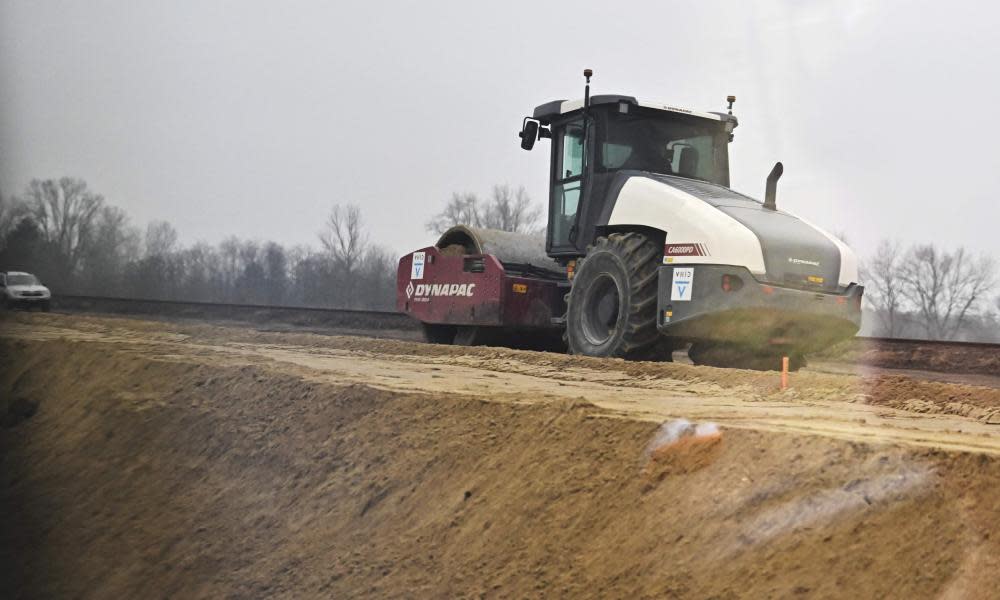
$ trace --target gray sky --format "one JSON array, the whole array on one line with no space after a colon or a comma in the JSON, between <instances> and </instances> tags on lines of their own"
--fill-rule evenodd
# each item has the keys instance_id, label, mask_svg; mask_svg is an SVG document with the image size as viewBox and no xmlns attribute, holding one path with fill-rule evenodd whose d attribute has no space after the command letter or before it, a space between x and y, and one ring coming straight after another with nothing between
<instances>
[{"instance_id":1,"label":"gray sky","mask_svg":"<svg viewBox=\"0 0 1000 600\"><path fill-rule=\"evenodd\" d=\"M524 186L539 204L546 199L547 150L523 152L516 136L522 117L543 101L582 96L582 68L595 69L594 92L629 94L701 110L723 110L725 95L735 93L740 124L731 151L733 187L759 197L773 161L785 162L778 203L829 230L842 232L864 254L882 237L966 247L1000 256L1000 155L997 151L1000 43L994 29L1000 10L991 3L812 1L602 3L598 2L376 2L367 3L173 0L169 2L0 0L0 190L19 193L31 179L75 175L130 213L137 224L164 218L177 226L183 241L217 241L229 235L314 245L321 222L333 203L359 203L374 238L401 253L433 241L422 225L455 190L485 193L498 181Z\"/></svg>"}]
</instances>

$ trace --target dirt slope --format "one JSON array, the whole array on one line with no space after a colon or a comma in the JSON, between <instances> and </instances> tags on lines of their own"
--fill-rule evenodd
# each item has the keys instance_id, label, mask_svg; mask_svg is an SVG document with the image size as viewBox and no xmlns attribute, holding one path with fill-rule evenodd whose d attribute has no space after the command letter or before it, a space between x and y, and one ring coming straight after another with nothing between
<instances>
[{"instance_id":1,"label":"dirt slope","mask_svg":"<svg viewBox=\"0 0 1000 600\"><path fill-rule=\"evenodd\" d=\"M777 374L676 364L631 362L494 348L466 348L354 337L264 333L243 329L197 325L176 325L121 319L19 316L17 321L0 324L0 335L18 339L58 339L93 342L105 346L169 360L184 357L232 365L266 365L316 382L359 383L391 391L474 395L488 400L519 403L582 399L626 417L659 422L677 417L717 421L730 427L826 435L846 440L904 444L955 450L1000 453L1000 388L917 380L900 376L800 373L791 376L791 389L781 393Z\"/></svg>"},{"instance_id":2,"label":"dirt slope","mask_svg":"<svg viewBox=\"0 0 1000 600\"><path fill-rule=\"evenodd\" d=\"M414 369L390 370L405 361L386 358L388 346L364 346L347 338L325 348L314 338L254 337L223 329L164 330L161 323L33 318L0 325L0 394L18 405L38 403L36 413L0 431L3 465L0 499L5 518L0 546L3 586L14 597L554 597L990 597L1000 552L994 531L1000 520L1000 462L989 453L947 452L922 443L868 444L833 435L806 435L765 426L724 427L722 441L707 454L677 454L650 473L642 457L659 424L651 415L604 409L569 394L474 393L433 369L475 369L483 381L511 375L568 384L574 367L606 395L648 393L770 403L771 394L761 380L689 368L618 376L633 365L602 371L579 359L476 351L464 359L431 348L423 356L426 380ZM366 384L335 358L350 347L352 362L376 361L383 373L365 369ZM785 404L832 402L834 385L816 397L785 398ZM978 420L960 415L913 412L928 418ZM556 380L540 361L553 362L564 378ZM312 352L321 364L302 364L301 356ZM499 360L494 371L474 361Z\"/></svg>"}]
</instances>

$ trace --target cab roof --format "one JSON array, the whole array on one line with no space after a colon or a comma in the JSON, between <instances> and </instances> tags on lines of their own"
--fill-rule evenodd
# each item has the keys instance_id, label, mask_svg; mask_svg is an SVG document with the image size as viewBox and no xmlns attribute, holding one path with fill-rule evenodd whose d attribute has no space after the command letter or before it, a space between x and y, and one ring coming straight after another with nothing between
<instances>
[{"instance_id":1,"label":"cab roof","mask_svg":"<svg viewBox=\"0 0 1000 600\"><path fill-rule=\"evenodd\" d=\"M734 115L718 112L701 112L672 106L658 102L639 100L631 96L612 94L590 96L591 106L623 103L673 113L678 113L710 120L723 122L730 121L735 125L738 120ZM533 118L545 123L549 123L560 115L577 111L583 108L583 98L574 100L556 100L538 106L534 109Z\"/></svg>"}]
</instances>

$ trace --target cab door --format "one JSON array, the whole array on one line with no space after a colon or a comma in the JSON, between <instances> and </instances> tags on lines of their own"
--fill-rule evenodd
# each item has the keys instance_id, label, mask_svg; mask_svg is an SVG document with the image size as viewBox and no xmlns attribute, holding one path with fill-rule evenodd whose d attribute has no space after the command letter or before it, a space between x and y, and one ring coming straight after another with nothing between
<instances>
[{"instance_id":1,"label":"cab door","mask_svg":"<svg viewBox=\"0 0 1000 600\"><path fill-rule=\"evenodd\" d=\"M547 237L547 252L551 255L575 255L579 253L574 243L577 217L580 206L583 178L585 146L584 124L581 118L564 124L554 129L549 218Z\"/></svg>"}]
</instances>

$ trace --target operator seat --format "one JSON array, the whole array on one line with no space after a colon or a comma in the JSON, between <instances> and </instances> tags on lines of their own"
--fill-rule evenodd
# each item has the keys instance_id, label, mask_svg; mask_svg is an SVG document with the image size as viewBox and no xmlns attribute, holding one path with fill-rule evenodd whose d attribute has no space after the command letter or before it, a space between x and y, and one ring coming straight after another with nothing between
<instances>
[{"instance_id":1,"label":"operator seat","mask_svg":"<svg viewBox=\"0 0 1000 600\"><path fill-rule=\"evenodd\" d=\"M688 146L683 146L680 150L679 164L677 174L683 177L692 178L697 178L699 158L698 152L695 148Z\"/></svg>"},{"instance_id":2,"label":"operator seat","mask_svg":"<svg viewBox=\"0 0 1000 600\"><path fill-rule=\"evenodd\" d=\"M649 144L636 143L632 146L630 154L619 168L623 170L635 170L669 174L673 173L670 162L664 151L655 145Z\"/></svg>"}]
</instances>

